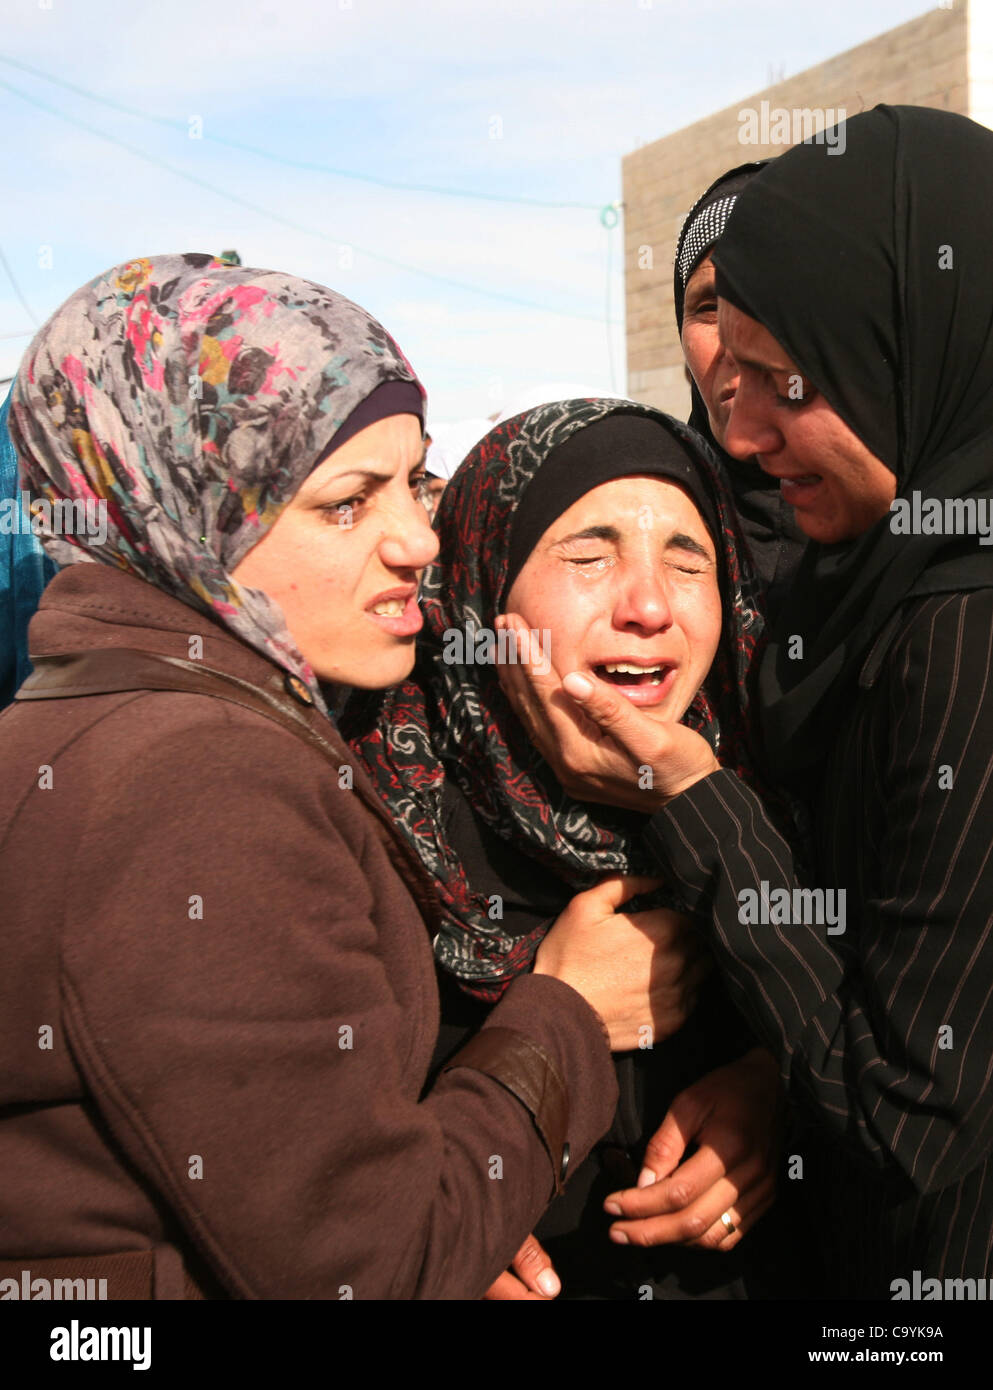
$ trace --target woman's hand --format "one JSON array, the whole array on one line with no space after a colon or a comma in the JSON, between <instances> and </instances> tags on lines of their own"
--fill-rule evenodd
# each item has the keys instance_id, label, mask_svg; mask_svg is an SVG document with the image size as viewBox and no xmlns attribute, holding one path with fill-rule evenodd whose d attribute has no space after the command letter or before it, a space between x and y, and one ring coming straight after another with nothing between
<instances>
[{"instance_id":1,"label":"woman's hand","mask_svg":"<svg viewBox=\"0 0 993 1390\"><path fill-rule=\"evenodd\" d=\"M659 880L613 874L592 889L576 895L545 936L535 957L534 973L554 976L577 990L603 1019L613 1052L644 1047L679 1030L695 1006L699 987L713 966L702 939L689 918L668 909L654 909L631 914L616 911L627 899L659 887Z\"/></svg>"},{"instance_id":2,"label":"woman's hand","mask_svg":"<svg viewBox=\"0 0 993 1390\"><path fill-rule=\"evenodd\" d=\"M541 752L565 790L579 799L601 802L650 814L719 766L710 746L698 733L678 723L658 721L643 713L605 682L585 674L570 673L562 679L552 670L543 674L531 663L528 630L519 616L510 614L496 618L496 628L515 632L518 662L498 667L499 682L536 748Z\"/></svg>"},{"instance_id":3,"label":"woman's hand","mask_svg":"<svg viewBox=\"0 0 993 1390\"><path fill-rule=\"evenodd\" d=\"M756 1048L737 1061L708 1074L678 1095L648 1146L638 1187L611 1195L604 1204L607 1213L627 1218L612 1225L609 1233L615 1242L647 1246L677 1243L728 1252L770 1207L775 1197L775 1168L782 1135L782 1091L776 1061L765 1048ZM691 1158L680 1161L691 1140L699 1146ZM734 1229L721 1219L726 1214Z\"/></svg>"},{"instance_id":4,"label":"woman's hand","mask_svg":"<svg viewBox=\"0 0 993 1390\"><path fill-rule=\"evenodd\" d=\"M510 1267L498 1277L483 1296L484 1300L548 1301L557 1296L561 1289L561 1285L547 1254L534 1236L530 1235L519 1250Z\"/></svg>"}]
</instances>

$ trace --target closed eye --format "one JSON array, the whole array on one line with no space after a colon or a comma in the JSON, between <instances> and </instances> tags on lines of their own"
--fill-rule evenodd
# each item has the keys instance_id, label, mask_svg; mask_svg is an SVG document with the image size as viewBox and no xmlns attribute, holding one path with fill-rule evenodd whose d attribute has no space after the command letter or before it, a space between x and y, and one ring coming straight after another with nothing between
<instances>
[{"instance_id":1,"label":"closed eye","mask_svg":"<svg viewBox=\"0 0 993 1390\"><path fill-rule=\"evenodd\" d=\"M566 557L568 563L578 568L584 573L594 574L613 566L616 562L616 556L599 556L578 558Z\"/></svg>"}]
</instances>

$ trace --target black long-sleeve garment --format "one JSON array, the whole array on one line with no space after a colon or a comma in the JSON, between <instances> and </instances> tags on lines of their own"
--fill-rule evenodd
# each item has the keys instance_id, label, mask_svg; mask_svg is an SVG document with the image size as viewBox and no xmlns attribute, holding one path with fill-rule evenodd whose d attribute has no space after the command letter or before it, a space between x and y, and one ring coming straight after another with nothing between
<instances>
[{"instance_id":1,"label":"black long-sleeve garment","mask_svg":"<svg viewBox=\"0 0 993 1390\"><path fill-rule=\"evenodd\" d=\"M787 1219L774 1208L731 1253L705 1251L680 1245L619 1247L608 1240L611 1221L601 1207L609 1193L635 1185L645 1145L678 1093L709 1072L737 1058L754 1046L757 1040L729 1002L719 974L715 972L702 990L700 1002L681 1031L648 1050L614 1055L620 1099L612 1130L570 1177L565 1193L556 1198L535 1230L562 1277L564 1298L624 1299L749 1298L800 1296L807 1290L794 1265ZM504 927L512 935L525 934L560 915L574 895L571 887L488 829L451 778L445 785L446 835L458 851L476 891L500 895ZM492 1007L462 992L452 977L439 970L441 1025L431 1072L440 1067L484 1021Z\"/></svg>"},{"instance_id":2,"label":"black long-sleeve garment","mask_svg":"<svg viewBox=\"0 0 993 1390\"><path fill-rule=\"evenodd\" d=\"M801 1188L810 1212L808 1234L828 1255L828 1296L890 1298L897 1278L988 1278L993 1270L993 588L913 601L863 665L857 695L827 764L815 814L817 887L846 891L846 932L828 936L825 925L761 925L740 921L740 892L794 888L793 856L754 794L727 770L702 780L653 817L647 840L710 924L713 946L734 1000L782 1061L784 1077L809 1120L809 1132L798 1148L804 1175L785 1179Z\"/></svg>"}]
</instances>

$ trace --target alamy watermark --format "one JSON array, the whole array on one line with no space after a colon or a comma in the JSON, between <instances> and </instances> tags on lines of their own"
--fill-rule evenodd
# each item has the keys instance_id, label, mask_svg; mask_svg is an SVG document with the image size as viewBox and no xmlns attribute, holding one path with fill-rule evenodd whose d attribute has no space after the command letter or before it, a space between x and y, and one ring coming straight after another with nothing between
<instances>
[{"instance_id":1,"label":"alamy watermark","mask_svg":"<svg viewBox=\"0 0 993 1390\"><path fill-rule=\"evenodd\" d=\"M113 1327L82 1325L75 1319L67 1326L59 1326L52 1329L49 1356L54 1361L130 1361L134 1370L148 1370L151 1364L151 1327Z\"/></svg>"},{"instance_id":2,"label":"alamy watermark","mask_svg":"<svg viewBox=\"0 0 993 1390\"><path fill-rule=\"evenodd\" d=\"M910 1300L915 1301L993 1301L993 1280L986 1277L972 1278L939 1278L925 1276L921 1270L914 1270L911 1279L903 1278L894 1279L890 1285L892 1301Z\"/></svg>"},{"instance_id":3,"label":"alamy watermark","mask_svg":"<svg viewBox=\"0 0 993 1390\"><path fill-rule=\"evenodd\" d=\"M12 1277L0 1278L0 1301L41 1301L104 1300L108 1298L106 1278L49 1278L41 1276L32 1277L30 1269L22 1268L19 1281Z\"/></svg>"},{"instance_id":4,"label":"alamy watermark","mask_svg":"<svg viewBox=\"0 0 993 1390\"><path fill-rule=\"evenodd\" d=\"M27 491L21 491L17 497L10 497L0 500L0 535L32 534L36 536L57 535L84 535L97 544L102 545L106 542L108 529L107 501L101 498L75 499L56 499L53 503L43 498L32 498Z\"/></svg>"},{"instance_id":5,"label":"alamy watermark","mask_svg":"<svg viewBox=\"0 0 993 1390\"><path fill-rule=\"evenodd\" d=\"M918 491L914 491L909 498L896 498L890 505L890 530L895 535L977 535L981 546L993 545L993 500L986 498L945 498L925 497Z\"/></svg>"},{"instance_id":6,"label":"alamy watermark","mask_svg":"<svg viewBox=\"0 0 993 1390\"><path fill-rule=\"evenodd\" d=\"M828 146L829 155L844 154L846 146L846 108L840 107L836 109L772 107L768 100L763 100L758 107L741 108L738 113L739 128L738 140L741 145L790 146L807 141Z\"/></svg>"},{"instance_id":7,"label":"alamy watermark","mask_svg":"<svg viewBox=\"0 0 993 1390\"><path fill-rule=\"evenodd\" d=\"M846 889L775 888L771 892L769 882L762 880L758 889L743 889L738 894L738 921L744 925L817 925L826 927L828 935L840 935L846 931Z\"/></svg>"},{"instance_id":8,"label":"alamy watermark","mask_svg":"<svg viewBox=\"0 0 993 1390\"><path fill-rule=\"evenodd\" d=\"M469 666L474 665L511 665L529 663L536 674L545 675L550 671L551 631L531 629L518 635L510 629L502 629L498 632L477 625L471 620L467 620L463 628L447 628L443 637L442 661L449 665Z\"/></svg>"}]
</instances>

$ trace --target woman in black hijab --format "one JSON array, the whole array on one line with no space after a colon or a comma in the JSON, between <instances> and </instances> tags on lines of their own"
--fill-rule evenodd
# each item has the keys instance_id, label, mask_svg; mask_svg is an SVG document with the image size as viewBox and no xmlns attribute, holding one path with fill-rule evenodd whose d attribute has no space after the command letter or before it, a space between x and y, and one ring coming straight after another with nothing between
<instances>
[{"instance_id":1,"label":"woman in black hijab","mask_svg":"<svg viewBox=\"0 0 993 1390\"><path fill-rule=\"evenodd\" d=\"M791 508L782 499L777 480L766 475L753 459L733 459L725 449L727 423L736 382L736 368L720 343L717 327L717 303L712 252L719 241L739 194L767 161L744 164L719 176L697 201L685 219L677 245L674 269L674 299L677 325L691 383L692 408L688 423L709 442L726 470L734 503L756 572L764 585L767 613L774 618L798 566L806 538L796 525Z\"/></svg>"},{"instance_id":2,"label":"woman in black hijab","mask_svg":"<svg viewBox=\"0 0 993 1390\"><path fill-rule=\"evenodd\" d=\"M848 123L849 157L831 158L825 146L806 147L769 169L751 197L741 198L730 233L715 252L718 294L765 326L855 435L894 473L901 506L852 544L811 546L764 663L762 674L767 745L778 775L789 779L822 761L854 685L854 674L890 618L912 597L985 588L993 582L993 551L977 531L957 533L949 526L959 508L924 508L923 498L959 499L980 523L988 511L993 469L993 276L988 209L993 199L993 134L966 118L925 109L881 107ZM795 634L804 638L804 660L791 659L788 645Z\"/></svg>"},{"instance_id":3,"label":"woman in black hijab","mask_svg":"<svg viewBox=\"0 0 993 1390\"><path fill-rule=\"evenodd\" d=\"M733 998L777 1054L808 1129L789 1160L790 1186L807 1201L809 1241L828 1255L827 1295L878 1298L954 1297L944 1281L993 1276L993 851L993 565L989 548L993 445L993 276L987 209L993 205L993 133L958 115L918 108L881 107L847 121L845 155L813 140L783 155L744 189L716 252L721 336L741 370L728 431L728 447L776 476L812 541L762 662L760 710L771 769L805 789L813 811L815 862L809 891L797 889L793 853L771 826L760 799L684 728L652 729L600 683L567 675L561 687L604 732L581 749L549 698L541 746L562 778L598 777L603 799L630 805L633 768L652 766L656 806L648 838L694 908L709 919L709 937Z\"/></svg>"}]
</instances>

